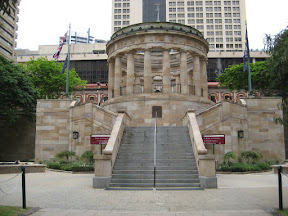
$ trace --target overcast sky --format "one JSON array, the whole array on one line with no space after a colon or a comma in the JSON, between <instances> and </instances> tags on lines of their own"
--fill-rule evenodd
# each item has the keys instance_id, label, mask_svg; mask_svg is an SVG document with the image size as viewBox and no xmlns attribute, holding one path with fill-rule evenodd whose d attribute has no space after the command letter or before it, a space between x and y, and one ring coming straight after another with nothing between
<instances>
[{"instance_id":1,"label":"overcast sky","mask_svg":"<svg viewBox=\"0 0 288 216\"><path fill-rule=\"evenodd\" d=\"M71 31L86 32L90 27L91 33L95 38L109 40L111 33L111 24L112 0L25 0L21 0L18 26L18 31L17 48L35 50L37 50L39 45L57 45L59 40L59 36L64 35L71 22ZM266 34L276 34L288 26L288 0L246 0L246 11L250 49L263 49L263 39Z\"/></svg>"}]
</instances>

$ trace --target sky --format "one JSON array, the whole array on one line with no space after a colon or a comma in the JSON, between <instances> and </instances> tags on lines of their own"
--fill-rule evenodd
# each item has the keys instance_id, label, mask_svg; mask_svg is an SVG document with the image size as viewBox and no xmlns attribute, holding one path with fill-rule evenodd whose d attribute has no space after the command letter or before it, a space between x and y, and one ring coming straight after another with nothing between
<instances>
[{"instance_id":1,"label":"sky","mask_svg":"<svg viewBox=\"0 0 288 216\"><path fill-rule=\"evenodd\" d=\"M110 40L111 32L111 28L112 0L25 0L21 0L18 27L17 49L21 49L38 50L38 45L58 45L60 36L63 36L69 27L69 23L71 23L71 31L83 32L84 34L90 28L91 35L98 39ZM263 40L266 34L275 35L288 26L288 0L246 0L246 14L250 49L264 49Z\"/></svg>"}]
</instances>

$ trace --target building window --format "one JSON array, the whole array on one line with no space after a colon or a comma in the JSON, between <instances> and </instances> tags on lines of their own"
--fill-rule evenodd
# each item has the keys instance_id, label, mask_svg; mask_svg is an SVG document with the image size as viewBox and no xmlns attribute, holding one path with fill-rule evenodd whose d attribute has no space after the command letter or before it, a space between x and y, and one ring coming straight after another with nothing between
<instances>
[{"instance_id":1,"label":"building window","mask_svg":"<svg viewBox=\"0 0 288 216\"><path fill-rule=\"evenodd\" d=\"M116 26L117 25L121 25L121 21L114 21L114 25Z\"/></svg>"},{"instance_id":2,"label":"building window","mask_svg":"<svg viewBox=\"0 0 288 216\"><path fill-rule=\"evenodd\" d=\"M177 4L177 6L184 6L184 1L178 1Z\"/></svg>"},{"instance_id":3,"label":"building window","mask_svg":"<svg viewBox=\"0 0 288 216\"><path fill-rule=\"evenodd\" d=\"M214 1L214 5L221 5L221 1Z\"/></svg>"},{"instance_id":4,"label":"building window","mask_svg":"<svg viewBox=\"0 0 288 216\"><path fill-rule=\"evenodd\" d=\"M187 10L189 12L194 12L194 8L190 7L188 7Z\"/></svg>"},{"instance_id":5,"label":"building window","mask_svg":"<svg viewBox=\"0 0 288 216\"><path fill-rule=\"evenodd\" d=\"M234 31L234 35L236 35L240 36L241 35L241 31Z\"/></svg>"},{"instance_id":6,"label":"building window","mask_svg":"<svg viewBox=\"0 0 288 216\"><path fill-rule=\"evenodd\" d=\"M129 25L130 22L128 21L123 21L123 25Z\"/></svg>"},{"instance_id":7,"label":"building window","mask_svg":"<svg viewBox=\"0 0 288 216\"><path fill-rule=\"evenodd\" d=\"M207 31L207 36L214 36L214 32L212 31Z\"/></svg>"},{"instance_id":8,"label":"building window","mask_svg":"<svg viewBox=\"0 0 288 216\"><path fill-rule=\"evenodd\" d=\"M180 7L182 8L177 8L177 12L184 12L184 8Z\"/></svg>"},{"instance_id":9,"label":"building window","mask_svg":"<svg viewBox=\"0 0 288 216\"><path fill-rule=\"evenodd\" d=\"M216 11L220 12L221 11L221 7L214 7L214 11Z\"/></svg>"},{"instance_id":10,"label":"building window","mask_svg":"<svg viewBox=\"0 0 288 216\"><path fill-rule=\"evenodd\" d=\"M173 22L176 23L176 20L169 20L169 22Z\"/></svg>"},{"instance_id":11,"label":"building window","mask_svg":"<svg viewBox=\"0 0 288 216\"><path fill-rule=\"evenodd\" d=\"M224 5L231 5L231 1L224 1Z\"/></svg>"},{"instance_id":12,"label":"building window","mask_svg":"<svg viewBox=\"0 0 288 216\"><path fill-rule=\"evenodd\" d=\"M203 4L203 2L201 1L196 1L196 6L202 6Z\"/></svg>"},{"instance_id":13,"label":"building window","mask_svg":"<svg viewBox=\"0 0 288 216\"><path fill-rule=\"evenodd\" d=\"M226 42L233 42L233 38L226 38Z\"/></svg>"},{"instance_id":14,"label":"building window","mask_svg":"<svg viewBox=\"0 0 288 216\"><path fill-rule=\"evenodd\" d=\"M241 29L241 25L234 25L234 29L239 29L240 30Z\"/></svg>"},{"instance_id":15,"label":"building window","mask_svg":"<svg viewBox=\"0 0 288 216\"><path fill-rule=\"evenodd\" d=\"M225 19L225 23L232 23L232 19Z\"/></svg>"},{"instance_id":16,"label":"building window","mask_svg":"<svg viewBox=\"0 0 288 216\"><path fill-rule=\"evenodd\" d=\"M157 118L162 118L162 106L152 106L152 118L156 118L157 115Z\"/></svg>"},{"instance_id":17,"label":"building window","mask_svg":"<svg viewBox=\"0 0 288 216\"><path fill-rule=\"evenodd\" d=\"M169 2L169 6L171 7L172 6L176 6L176 2Z\"/></svg>"},{"instance_id":18,"label":"building window","mask_svg":"<svg viewBox=\"0 0 288 216\"><path fill-rule=\"evenodd\" d=\"M196 17L199 18L203 18L203 13L196 13Z\"/></svg>"},{"instance_id":19,"label":"building window","mask_svg":"<svg viewBox=\"0 0 288 216\"><path fill-rule=\"evenodd\" d=\"M215 29L220 30L222 30L222 25L215 25Z\"/></svg>"},{"instance_id":20,"label":"building window","mask_svg":"<svg viewBox=\"0 0 288 216\"><path fill-rule=\"evenodd\" d=\"M208 38L206 39L209 43L214 42L214 38Z\"/></svg>"},{"instance_id":21,"label":"building window","mask_svg":"<svg viewBox=\"0 0 288 216\"><path fill-rule=\"evenodd\" d=\"M94 101L94 97L91 96L89 99L90 101Z\"/></svg>"},{"instance_id":22,"label":"building window","mask_svg":"<svg viewBox=\"0 0 288 216\"><path fill-rule=\"evenodd\" d=\"M178 20L178 23L183 24L185 24L185 20Z\"/></svg>"},{"instance_id":23,"label":"building window","mask_svg":"<svg viewBox=\"0 0 288 216\"><path fill-rule=\"evenodd\" d=\"M116 3L115 2L114 7L117 8L121 7L121 3Z\"/></svg>"},{"instance_id":24,"label":"building window","mask_svg":"<svg viewBox=\"0 0 288 216\"><path fill-rule=\"evenodd\" d=\"M231 49L233 49L233 44L226 44L226 48Z\"/></svg>"},{"instance_id":25,"label":"building window","mask_svg":"<svg viewBox=\"0 0 288 216\"><path fill-rule=\"evenodd\" d=\"M214 26L212 25L207 25L207 30L213 30L214 28Z\"/></svg>"},{"instance_id":26,"label":"building window","mask_svg":"<svg viewBox=\"0 0 288 216\"><path fill-rule=\"evenodd\" d=\"M212 5L212 1L207 1L206 0L205 5Z\"/></svg>"},{"instance_id":27,"label":"building window","mask_svg":"<svg viewBox=\"0 0 288 216\"><path fill-rule=\"evenodd\" d=\"M203 24L203 19L197 19L196 22L198 24Z\"/></svg>"},{"instance_id":28,"label":"building window","mask_svg":"<svg viewBox=\"0 0 288 216\"><path fill-rule=\"evenodd\" d=\"M121 9L114 9L114 13L117 14L117 13L121 13Z\"/></svg>"},{"instance_id":29,"label":"building window","mask_svg":"<svg viewBox=\"0 0 288 216\"><path fill-rule=\"evenodd\" d=\"M130 7L130 3L123 3L123 7Z\"/></svg>"},{"instance_id":30,"label":"building window","mask_svg":"<svg viewBox=\"0 0 288 216\"><path fill-rule=\"evenodd\" d=\"M213 44L209 44L209 48L214 49L215 47L215 45Z\"/></svg>"},{"instance_id":31,"label":"building window","mask_svg":"<svg viewBox=\"0 0 288 216\"><path fill-rule=\"evenodd\" d=\"M216 38L216 42L223 42L223 38Z\"/></svg>"},{"instance_id":32,"label":"building window","mask_svg":"<svg viewBox=\"0 0 288 216\"><path fill-rule=\"evenodd\" d=\"M217 31L215 32L216 36L222 36L223 34L223 32L221 31Z\"/></svg>"},{"instance_id":33,"label":"building window","mask_svg":"<svg viewBox=\"0 0 288 216\"><path fill-rule=\"evenodd\" d=\"M121 15L114 15L114 19L121 19Z\"/></svg>"},{"instance_id":34,"label":"building window","mask_svg":"<svg viewBox=\"0 0 288 216\"><path fill-rule=\"evenodd\" d=\"M114 27L114 30L115 32L119 30L120 29L122 28L120 27Z\"/></svg>"},{"instance_id":35,"label":"building window","mask_svg":"<svg viewBox=\"0 0 288 216\"><path fill-rule=\"evenodd\" d=\"M233 22L236 23L240 23L240 19L233 19Z\"/></svg>"},{"instance_id":36,"label":"building window","mask_svg":"<svg viewBox=\"0 0 288 216\"><path fill-rule=\"evenodd\" d=\"M196 11L201 12L203 11L203 7L196 7Z\"/></svg>"},{"instance_id":37,"label":"building window","mask_svg":"<svg viewBox=\"0 0 288 216\"><path fill-rule=\"evenodd\" d=\"M223 48L223 44L216 44L216 48Z\"/></svg>"},{"instance_id":38,"label":"building window","mask_svg":"<svg viewBox=\"0 0 288 216\"><path fill-rule=\"evenodd\" d=\"M222 23L222 19L215 19L215 23Z\"/></svg>"},{"instance_id":39,"label":"building window","mask_svg":"<svg viewBox=\"0 0 288 216\"><path fill-rule=\"evenodd\" d=\"M225 17L231 17L231 13L225 13Z\"/></svg>"},{"instance_id":40,"label":"building window","mask_svg":"<svg viewBox=\"0 0 288 216\"><path fill-rule=\"evenodd\" d=\"M239 1L232 1L232 4L235 5L239 5Z\"/></svg>"},{"instance_id":41,"label":"building window","mask_svg":"<svg viewBox=\"0 0 288 216\"><path fill-rule=\"evenodd\" d=\"M206 18L213 18L213 13L206 13Z\"/></svg>"},{"instance_id":42,"label":"building window","mask_svg":"<svg viewBox=\"0 0 288 216\"><path fill-rule=\"evenodd\" d=\"M233 13L233 17L240 17L240 13Z\"/></svg>"},{"instance_id":43,"label":"building window","mask_svg":"<svg viewBox=\"0 0 288 216\"><path fill-rule=\"evenodd\" d=\"M224 7L224 11L230 12L231 11L231 7Z\"/></svg>"},{"instance_id":44,"label":"building window","mask_svg":"<svg viewBox=\"0 0 288 216\"><path fill-rule=\"evenodd\" d=\"M195 24L195 20L193 19L188 19L188 24ZM189 14L188 15L189 17Z\"/></svg>"},{"instance_id":45,"label":"building window","mask_svg":"<svg viewBox=\"0 0 288 216\"><path fill-rule=\"evenodd\" d=\"M123 15L123 19L129 19L130 17L130 15Z\"/></svg>"},{"instance_id":46,"label":"building window","mask_svg":"<svg viewBox=\"0 0 288 216\"><path fill-rule=\"evenodd\" d=\"M212 12L213 11L213 7L206 7L206 11L209 12L207 11Z\"/></svg>"},{"instance_id":47,"label":"building window","mask_svg":"<svg viewBox=\"0 0 288 216\"><path fill-rule=\"evenodd\" d=\"M204 26L202 25L198 25L195 27L199 30L203 30L204 28Z\"/></svg>"},{"instance_id":48,"label":"building window","mask_svg":"<svg viewBox=\"0 0 288 216\"><path fill-rule=\"evenodd\" d=\"M178 18L185 18L185 14L178 14Z\"/></svg>"},{"instance_id":49,"label":"building window","mask_svg":"<svg viewBox=\"0 0 288 216\"><path fill-rule=\"evenodd\" d=\"M130 9L123 9L123 13L130 13Z\"/></svg>"},{"instance_id":50,"label":"building window","mask_svg":"<svg viewBox=\"0 0 288 216\"><path fill-rule=\"evenodd\" d=\"M169 18L176 18L176 14L169 14Z\"/></svg>"},{"instance_id":51,"label":"building window","mask_svg":"<svg viewBox=\"0 0 288 216\"><path fill-rule=\"evenodd\" d=\"M230 36L234 34L233 33L232 31L227 31L225 32L226 36Z\"/></svg>"},{"instance_id":52,"label":"building window","mask_svg":"<svg viewBox=\"0 0 288 216\"><path fill-rule=\"evenodd\" d=\"M225 29L227 30L232 29L232 25L225 25Z\"/></svg>"},{"instance_id":53,"label":"building window","mask_svg":"<svg viewBox=\"0 0 288 216\"><path fill-rule=\"evenodd\" d=\"M169 8L169 12L176 12L176 8Z\"/></svg>"},{"instance_id":54,"label":"building window","mask_svg":"<svg viewBox=\"0 0 288 216\"><path fill-rule=\"evenodd\" d=\"M206 23L213 24L214 20L213 22L213 19L206 19Z\"/></svg>"},{"instance_id":55,"label":"building window","mask_svg":"<svg viewBox=\"0 0 288 216\"><path fill-rule=\"evenodd\" d=\"M215 13L215 17L220 18L222 17L222 14L220 13Z\"/></svg>"},{"instance_id":56,"label":"building window","mask_svg":"<svg viewBox=\"0 0 288 216\"><path fill-rule=\"evenodd\" d=\"M240 37L237 38L236 36L235 41L236 42L241 42L242 40L242 38Z\"/></svg>"},{"instance_id":57,"label":"building window","mask_svg":"<svg viewBox=\"0 0 288 216\"><path fill-rule=\"evenodd\" d=\"M187 1L187 6L194 6L194 1Z\"/></svg>"}]
</instances>

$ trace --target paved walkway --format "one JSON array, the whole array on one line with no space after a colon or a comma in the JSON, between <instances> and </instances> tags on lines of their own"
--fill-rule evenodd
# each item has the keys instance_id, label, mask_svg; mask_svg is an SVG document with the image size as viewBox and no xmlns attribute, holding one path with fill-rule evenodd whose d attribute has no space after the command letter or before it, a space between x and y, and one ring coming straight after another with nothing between
<instances>
[{"instance_id":1,"label":"paved walkway","mask_svg":"<svg viewBox=\"0 0 288 216\"><path fill-rule=\"evenodd\" d=\"M46 173L35 173L27 174L26 180L27 190L27 206L32 207L40 207L40 210L32 214L34 216L72 216L76 215L93 216L103 215L124 216L135 216L139 215L160 216L184 216L188 215L203 216L240 216L245 215L266 216L270 215L269 211L278 207L278 199L277 176L271 172L267 173L253 174L223 174L217 175L218 179L218 189L214 189L182 191L118 191L98 189L92 189L92 182L93 174L74 174L46 171ZM21 182L13 194L8 196L0 192L0 205L18 206L22 206L21 187ZM0 174L0 186L7 191L14 187L17 181L18 177L6 183L1 182L13 176L12 174ZM284 186L284 207L288 209L288 189Z\"/></svg>"}]
</instances>

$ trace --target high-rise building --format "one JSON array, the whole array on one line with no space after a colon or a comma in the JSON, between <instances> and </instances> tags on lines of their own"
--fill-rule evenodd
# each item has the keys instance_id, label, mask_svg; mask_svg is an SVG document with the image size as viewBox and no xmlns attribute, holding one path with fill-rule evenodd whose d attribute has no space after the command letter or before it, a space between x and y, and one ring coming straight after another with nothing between
<instances>
[{"instance_id":1,"label":"high-rise building","mask_svg":"<svg viewBox=\"0 0 288 216\"><path fill-rule=\"evenodd\" d=\"M196 1L186 0L113 0L112 21L112 32L114 32L125 26L143 22L175 22L191 26L202 32L209 43L210 52L244 50L245 44L245 25L246 17L245 0L200 0Z\"/></svg>"},{"instance_id":2,"label":"high-rise building","mask_svg":"<svg viewBox=\"0 0 288 216\"><path fill-rule=\"evenodd\" d=\"M11 60L15 59L14 58L14 51L17 44L15 40L17 39L17 35L16 31L18 30L18 26L17 24L18 20L19 8L20 0L18 0L15 4L10 0L9 3L10 8L10 12L8 14L8 12L3 14L3 12L0 8L0 54Z\"/></svg>"}]
</instances>

